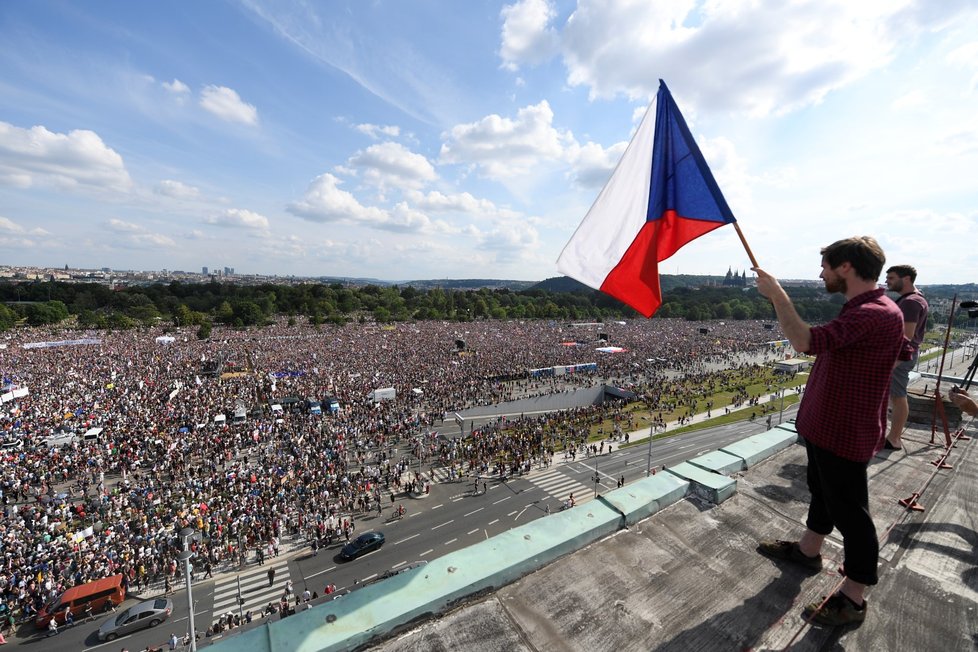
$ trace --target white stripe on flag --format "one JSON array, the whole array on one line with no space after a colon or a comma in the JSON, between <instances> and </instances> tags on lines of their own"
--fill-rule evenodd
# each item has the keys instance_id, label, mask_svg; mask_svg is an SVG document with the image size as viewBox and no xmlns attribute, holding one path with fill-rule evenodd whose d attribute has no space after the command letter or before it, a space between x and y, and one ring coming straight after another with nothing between
<instances>
[{"instance_id":1,"label":"white stripe on flag","mask_svg":"<svg viewBox=\"0 0 978 652\"><path fill-rule=\"evenodd\" d=\"M639 127L611 176L557 260L558 271L598 290L608 275L620 261L646 222L651 181L651 167L655 130L654 98Z\"/></svg>"}]
</instances>

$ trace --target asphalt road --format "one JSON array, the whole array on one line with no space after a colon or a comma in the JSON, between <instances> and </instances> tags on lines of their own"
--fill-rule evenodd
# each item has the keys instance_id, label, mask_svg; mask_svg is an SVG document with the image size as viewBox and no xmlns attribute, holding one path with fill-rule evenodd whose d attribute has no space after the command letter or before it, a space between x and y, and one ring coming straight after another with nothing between
<instances>
[{"instance_id":1,"label":"asphalt road","mask_svg":"<svg viewBox=\"0 0 978 652\"><path fill-rule=\"evenodd\" d=\"M291 555L268 559L263 567L251 560L238 574L223 574L212 579L198 579L193 586L196 630L203 631L223 613L237 613L238 580L246 604L241 608L256 612L282 595L287 581L292 580L295 596L307 589L320 594L314 605L333 598L323 595L326 584L335 584L338 596L380 579L384 574L425 562L536 519L558 510L572 492L578 504L593 498L594 494L613 489L623 475L627 484L646 476L649 446L644 442L624 449L571 461L558 454L551 467L505 481L489 480L475 492L472 479L433 484L429 497L403 500L407 515L392 521L390 503L385 504L383 513L357 519L357 533L378 529L386 535L385 545L379 550L349 562L341 562L336 556L342 544L337 542L313 555L310 548ZM155 628L105 643L98 642L95 632L106 617L79 623L51 638L40 632L27 639L7 639L40 652L71 650L137 650L164 645L172 632L182 636L189 629L186 590L173 592L174 612L170 620ZM760 420L715 427L652 442L653 467L671 466L764 430L766 425ZM270 587L267 570L275 567L275 575ZM198 648L208 645L212 638L200 638ZM797 406L785 410L785 419L792 417Z\"/></svg>"}]
</instances>

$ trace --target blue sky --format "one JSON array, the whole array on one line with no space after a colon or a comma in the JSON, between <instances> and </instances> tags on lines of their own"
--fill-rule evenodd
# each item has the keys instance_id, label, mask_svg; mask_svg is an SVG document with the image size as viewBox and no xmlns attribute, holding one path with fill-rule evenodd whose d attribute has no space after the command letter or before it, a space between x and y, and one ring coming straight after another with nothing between
<instances>
[{"instance_id":1,"label":"blue sky","mask_svg":"<svg viewBox=\"0 0 978 652\"><path fill-rule=\"evenodd\" d=\"M978 254L978 8L966 0L806 1L523 0L519 2L246 0L195 2L35 2L0 2L0 262L7 264L199 271L229 266L240 273L351 276L396 280L475 277L538 280L557 275L555 260L607 179L659 83L666 79L761 265L781 278L816 278L820 246L849 235L875 235L893 263L915 264L922 284L972 282ZM750 265L735 233L729 226L702 237L662 265L664 273L720 274Z\"/></svg>"}]
</instances>

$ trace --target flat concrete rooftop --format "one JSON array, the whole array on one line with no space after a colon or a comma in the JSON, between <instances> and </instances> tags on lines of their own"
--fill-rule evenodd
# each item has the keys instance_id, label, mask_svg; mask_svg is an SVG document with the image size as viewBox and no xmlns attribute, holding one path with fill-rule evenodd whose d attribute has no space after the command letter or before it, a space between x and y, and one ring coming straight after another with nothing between
<instances>
[{"instance_id":1,"label":"flat concrete rooftop","mask_svg":"<svg viewBox=\"0 0 978 652\"><path fill-rule=\"evenodd\" d=\"M472 599L440 617L420 623L369 649L385 652L477 650L481 652L543 651L756 650L978 650L978 479L976 442L960 441L947 458L953 468L939 470L933 463L943 452L944 437L939 427L933 446L930 427L911 426L904 436L905 450L881 452L870 466L871 508L881 542L880 583L867 594L869 609L866 622L857 628L810 627L800 616L804 605L834 591L840 582L841 540L836 532L825 543L826 568L814 578L760 556L755 549L758 540L774 538L796 539L804 527L808 496L805 479L806 460L803 445L793 445L744 472L733 473L738 485L735 495L716 505L692 494L641 522L579 550L488 595ZM908 510L897 501L917 492L924 512ZM967 421L964 432L976 435L975 421Z\"/></svg>"}]
</instances>

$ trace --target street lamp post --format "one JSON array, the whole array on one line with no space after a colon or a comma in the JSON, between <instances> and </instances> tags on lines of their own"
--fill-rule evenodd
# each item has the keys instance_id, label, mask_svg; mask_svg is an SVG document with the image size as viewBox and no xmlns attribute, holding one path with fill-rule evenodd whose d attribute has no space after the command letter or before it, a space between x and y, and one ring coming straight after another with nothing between
<instances>
[{"instance_id":1,"label":"street lamp post","mask_svg":"<svg viewBox=\"0 0 978 652\"><path fill-rule=\"evenodd\" d=\"M654 434L654 425L650 425L649 438L648 450L647 469L647 477L652 474L652 442ZM650 417L651 419L651 412Z\"/></svg>"},{"instance_id":2,"label":"street lamp post","mask_svg":"<svg viewBox=\"0 0 978 652\"><path fill-rule=\"evenodd\" d=\"M180 530L179 535L183 545L184 550L178 554L178 559L184 562L187 595L189 611L189 620L190 652L196 652L196 636L194 614L194 604L192 594L192 581L190 560L196 555L190 548L191 543L195 543L201 541L201 534L189 526Z\"/></svg>"},{"instance_id":3,"label":"street lamp post","mask_svg":"<svg viewBox=\"0 0 978 652\"><path fill-rule=\"evenodd\" d=\"M594 497L597 498L597 492L600 478L598 471L598 458L599 457L595 456L595 463L593 479L594 485Z\"/></svg>"}]
</instances>

